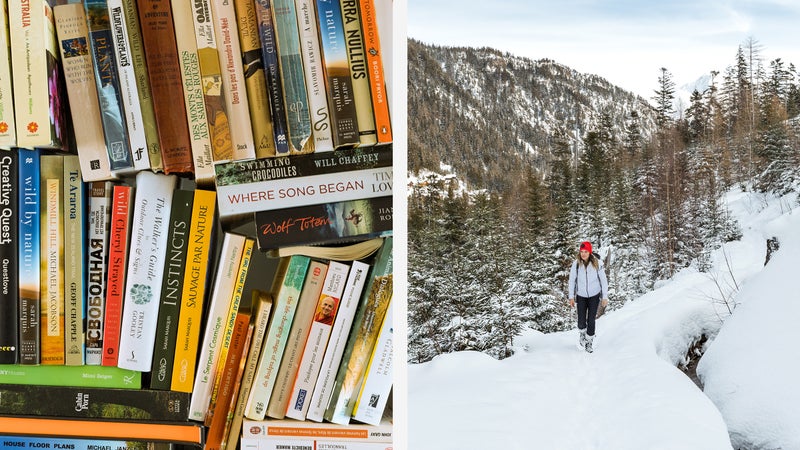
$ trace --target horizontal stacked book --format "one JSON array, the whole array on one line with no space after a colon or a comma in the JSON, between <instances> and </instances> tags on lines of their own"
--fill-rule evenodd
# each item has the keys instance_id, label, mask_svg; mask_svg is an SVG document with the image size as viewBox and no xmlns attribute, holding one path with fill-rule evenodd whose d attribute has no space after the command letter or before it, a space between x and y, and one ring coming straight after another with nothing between
<instances>
[{"instance_id":1,"label":"horizontal stacked book","mask_svg":"<svg viewBox=\"0 0 800 450\"><path fill-rule=\"evenodd\" d=\"M372 2L223 0L84 0L75 2L0 0L0 155L0 257L3 281L0 299L0 437L14 446L70 445L74 448L128 448L132 444L171 443L214 449L243 447L242 424L289 420L319 426L334 419L309 415L314 404L320 413L335 407L338 437L373 427L368 442L391 446L391 363L390 314L392 266L393 154L384 63ZM273 448L272 434L250 434L248 444ZM369 414L359 407L361 386L369 387ZM341 50L352 55L370 50L370 58L341 58ZM334 12L340 20L330 24L325 15ZM348 433L350 419L360 422Z\"/></svg>"}]
</instances>

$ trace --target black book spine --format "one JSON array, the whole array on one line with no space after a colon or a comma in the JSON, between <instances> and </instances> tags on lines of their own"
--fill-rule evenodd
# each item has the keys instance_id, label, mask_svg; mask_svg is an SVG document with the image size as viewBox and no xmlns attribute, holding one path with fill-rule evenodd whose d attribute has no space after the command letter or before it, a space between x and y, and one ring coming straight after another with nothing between
<instances>
[{"instance_id":1,"label":"black book spine","mask_svg":"<svg viewBox=\"0 0 800 450\"><path fill-rule=\"evenodd\" d=\"M19 291L18 276L18 253L17 249L19 244L18 229L18 149L7 151L0 151L0 290L0 364L17 364L19 355L18 314Z\"/></svg>"}]
</instances>

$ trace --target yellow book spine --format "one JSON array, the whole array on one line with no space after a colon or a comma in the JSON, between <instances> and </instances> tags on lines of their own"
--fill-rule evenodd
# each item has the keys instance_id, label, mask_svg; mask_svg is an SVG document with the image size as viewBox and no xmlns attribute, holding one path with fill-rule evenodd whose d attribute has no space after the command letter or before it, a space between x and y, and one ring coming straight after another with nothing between
<instances>
[{"instance_id":1,"label":"yellow book spine","mask_svg":"<svg viewBox=\"0 0 800 450\"><path fill-rule=\"evenodd\" d=\"M41 320L41 363L47 365L63 365L65 360L64 309L64 228L63 205L63 157L59 155L46 155L41 157L41 182L42 196L40 216L41 220L40 249L41 253L40 264L41 288L40 306Z\"/></svg>"}]
</instances>

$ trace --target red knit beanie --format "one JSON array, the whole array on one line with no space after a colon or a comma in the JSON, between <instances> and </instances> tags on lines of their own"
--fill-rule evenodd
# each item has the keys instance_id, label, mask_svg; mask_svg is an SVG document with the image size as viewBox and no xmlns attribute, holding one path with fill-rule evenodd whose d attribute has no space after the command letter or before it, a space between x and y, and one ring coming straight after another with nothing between
<instances>
[{"instance_id":1,"label":"red knit beanie","mask_svg":"<svg viewBox=\"0 0 800 450\"><path fill-rule=\"evenodd\" d=\"M585 241L581 243L579 249L582 250L586 250L590 253L592 253L592 245L589 241Z\"/></svg>"}]
</instances>

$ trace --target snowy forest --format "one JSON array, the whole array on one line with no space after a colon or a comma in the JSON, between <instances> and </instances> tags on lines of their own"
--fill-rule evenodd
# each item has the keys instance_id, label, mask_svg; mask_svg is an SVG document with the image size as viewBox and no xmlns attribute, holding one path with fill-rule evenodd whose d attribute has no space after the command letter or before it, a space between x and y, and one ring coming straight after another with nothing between
<instances>
[{"instance_id":1,"label":"snowy forest","mask_svg":"<svg viewBox=\"0 0 800 450\"><path fill-rule=\"evenodd\" d=\"M409 157L408 222L408 362L426 362L438 354L468 350L480 351L499 359L511 356L515 338L527 327L546 333L573 327L565 293L569 267L581 240L590 240L603 258L610 282L611 310L651 290L686 266L704 271L715 248L742 235L721 199L732 188L782 194L800 189L800 78L796 66L779 58L765 62L759 42L753 37L732 50L731 65L708 75L708 85L693 91L685 105L680 102L678 89L668 68L662 68L653 81L653 97L641 100L591 76L578 74L551 61L532 61L488 49L434 47L411 40L408 44L409 85L408 96ZM488 139L489 130L510 130Z\"/></svg>"}]
</instances>

